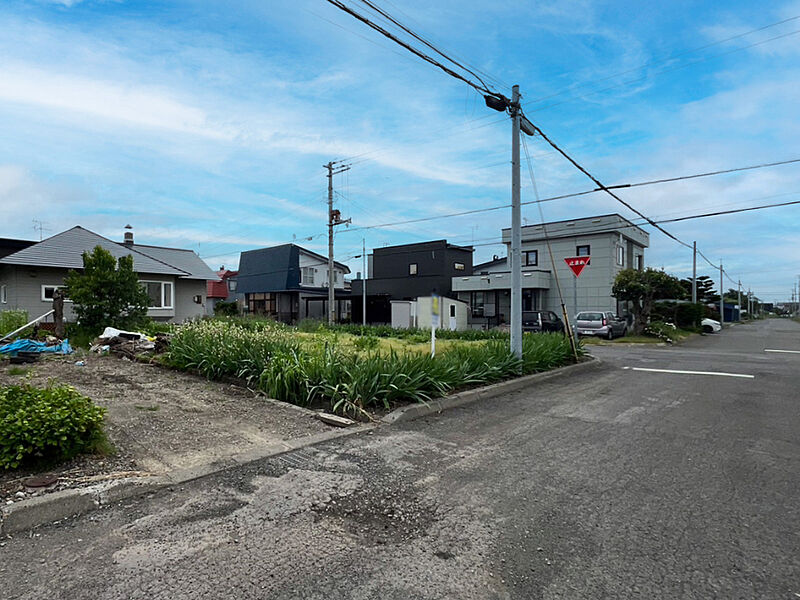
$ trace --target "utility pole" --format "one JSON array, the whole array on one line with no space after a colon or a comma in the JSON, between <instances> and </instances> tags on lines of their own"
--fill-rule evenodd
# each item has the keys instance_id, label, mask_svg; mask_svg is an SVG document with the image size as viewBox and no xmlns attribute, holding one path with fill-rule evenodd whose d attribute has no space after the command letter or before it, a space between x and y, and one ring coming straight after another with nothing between
<instances>
[{"instance_id":1,"label":"utility pole","mask_svg":"<svg viewBox=\"0 0 800 600\"><path fill-rule=\"evenodd\" d=\"M738 303L739 309L738 320L741 321L741 280L739 280L738 283Z\"/></svg>"},{"instance_id":2,"label":"utility pole","mask_svg":"<svg viewBox=\"0 0 800 600\"><path fill-rule=\"evenodd\" d=\"M696 240L693 244L693 265L692 288L692 303L695 304L697 303L697 286L696 282L697 278L696 269L696 259L697 257Z\"/></svg>"},{"instance_id":3,"label":"utility pole","mask_svg":"<svg viewBox=\"0 0 800 600\"><path fill-rule=\"evenodd\" d=\"M334 247L334 226L351 222L351 219L341 220L339 211L333 211L333 176L344 172L350 169L350 165L342 165L334 168L336 161L332 161L323 166L328 170L327 176L328 180L328 295L328 323L332 325L337 321L337 314L335 302Z\"/></svg>"},{"instance_id":4,"label":"utility pole","mask_svg":"<svg viewBox=\"0 0 800 600\"><path fill-rule=\"evenodd\" d=\"M720 323L724 325L724 307L723 276L723 267L721 259L720 261L720 311Z\"/></svg>"},{"instance_id":5,"label":"utility pole","mask_svg":"<svg viewBox=\"0 0 800 600\"><path fill-rule=\"evenodd\" d=\"M362 238L362 287L362 326L366 326L367 293L366 291L367 275L367 259L365 247L365 238Z\"/></svg>"},{"instance_id":6,"label":"utility pole","mask_svg":"<svg viewBox=\"0 0 800 600\"><path fill-rule=\"evenodd\" d=\"M510 106L510 112L512 119L512 212L510 257L511 263L511 330L510 334L511 350L514 355L520 358L522 357L522 301L521 278L521 210L520 187L520 123L519 86L515 84L512 88L512 100Z\"/></svg>"}]
</instances>

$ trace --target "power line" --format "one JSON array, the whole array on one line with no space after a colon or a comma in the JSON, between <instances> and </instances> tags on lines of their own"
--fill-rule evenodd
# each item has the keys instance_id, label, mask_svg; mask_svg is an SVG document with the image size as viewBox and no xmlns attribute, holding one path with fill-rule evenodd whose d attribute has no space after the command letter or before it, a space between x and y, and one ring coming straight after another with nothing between
<instances>
[{"instance_id":1,"label":"power line","mask_svg":"<svg viewBox=\"0 0 800 600\"><path fill-rule=\"evenodd\" d=\"M448 67L422 51L412 46L395 35L343 3L339 0L325 0L330 4L351 15L371 28L405 48L423 60L438 68L453 77L467 84L483 94L487 94L497 98L507 100L503 95L489 89L479 77L480 85ZM449 62L458 65L458 63L452 59L446 57Z\"/></svg>"},{"instance_id":2,"label":"power line","mask_svg":"<svg viewBox=\"0 0 800 600\"><path fill-rule=\"evenodd\" d=\"M597 187L593 189L543 198L531 201L522 202L521 205L527 205L572 198L608 190L639 187L719 175L796 163L800 163L800 158L788 160L707 172L639 182L620 184L602 187ZM511 206L509 203L495 206L417 218L380 224L350 228L348 232L388 227L398 225L410 224L500 210ZM639 215L647 222L647 216Z\"/></svg>"}]
</instances>

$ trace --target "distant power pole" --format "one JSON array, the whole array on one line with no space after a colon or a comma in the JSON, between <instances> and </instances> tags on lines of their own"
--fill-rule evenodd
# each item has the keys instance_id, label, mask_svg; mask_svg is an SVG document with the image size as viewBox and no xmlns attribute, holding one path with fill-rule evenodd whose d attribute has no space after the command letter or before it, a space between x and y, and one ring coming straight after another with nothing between
<instances>
[{"instance_id":1,"label":"distant power pole","mask_svg":"<svg viewBox=\"0 0 800 600\"><path fill-rule=\"evenodd\" d=\"M327 179L328 177L328 324L335 324L337 314L335 302L334 247L334 226L351 222L351 219L341 220L339 211L333 211L333 176L344 172L350 169L350 165L342 165L334 168L336 161L332 161L323 166L328 170Z\"/></svg>"},{"instance_id":2,"label":"distant power pole","mask_svg":"<svg viewBox=\"0 0 800 600\"><path fill-rule=\"evenodd\" d=\"M512 353L522 359L522 301L521 278L521 210L520 187L520 125L519 86L515 84L512 88L512 98L510 109L512 120L512 196L510 257L511 263L511 323L510 340Z\"/></svg>"},{"instance_id":3,"label":"distant power pole","mask_svg":"<svg viewBox=\"0 0 800 600\"><path fill-rule=\"evenodd\" d=\"M738 283L738 307L739 312L738 316L738 320L741 321L741 308L742 310L741 301L741 280L739 280Z\"/></svg>"},{"instance_id":4,"label":"distant power pole","mask_svg":"<svg viewBox=\"0 0 800 600\"><path fill-rule=\"evenodd\" d=\"M720 323L723 324L724 322L724 299L723 282L724 284L723 277L723 267L721 259L720 261L720 318L721 316Z\"/></svg>"},{"instance_id":5,"label":"distant power pole","mask_svg":"<svg viewBox=\"0 0 800 600\"><path fill-rule=\"evenodd\" d=\"M692 288L692 303L697 303L697 286L696 282L697 278L696 269L696 261L697 255L696 240L693 244L693 265Z\"/></svg>"}]
</instances>

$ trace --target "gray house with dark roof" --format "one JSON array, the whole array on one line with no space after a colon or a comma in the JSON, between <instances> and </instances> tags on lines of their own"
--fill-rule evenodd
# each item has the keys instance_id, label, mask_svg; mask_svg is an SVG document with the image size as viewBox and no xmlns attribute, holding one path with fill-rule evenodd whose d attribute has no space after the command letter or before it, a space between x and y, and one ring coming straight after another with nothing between
<instances>
[{"instance_id":1,"label":"gray house with dark roof","mask_svg":"<svg viewBox=\"0 0 800 600\"><path fill-rule=\"evenodd\" d=\"M26 310L31 318L44 314L51 308L54 289L63 286L64 278L70 269L83 269L82 254L100 246L117 258L128 255L133 256L134 268L152 300L147 314L156 320L178 322L202 316L206 299L206 281L219 279L194 251L155 246L134 244L132 232L126 232L126 241L121 244L78 226L36 243L32 243L0 258L0 310L17 309ZM74 316L68 299L65 303L65 318L70 321Z\"/></svg>"},{"instance_id":2,"label":"gray house with dark roof","mask_svg":"<svg viewBox=\"0 0 800 600\"><path fill-rule=\"evenodd\" d=\"M305 318L323 319L327 314L328 292L328 262L326 257L294 244L286 244L278 246L242 252L240 258L236 291L243 295L247 313L268 316L282 322L293 323ZM334 262L334 287L338 320L345 320L350 318L350 296L343 276L351 272L346 265Z\"/></svg>"}]
</instances>

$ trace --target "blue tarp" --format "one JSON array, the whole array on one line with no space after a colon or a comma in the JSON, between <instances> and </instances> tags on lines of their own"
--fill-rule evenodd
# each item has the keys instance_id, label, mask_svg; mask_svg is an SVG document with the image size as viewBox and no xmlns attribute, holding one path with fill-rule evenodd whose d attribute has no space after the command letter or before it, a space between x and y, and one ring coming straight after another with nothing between
<instances>
[{"instance_id":1,"label":"blue tarp","mask_svg":"<svg viewBox=\"0 0 800 600\"><path fill-rule=\"evenodd\" d=\"M43 342L26 339L20 339L0 347L0 354L8 354L15 357L20 352L48 353L63 354L71 354L73 351L67 339L59 344L48 346Z\"/></svg>"}]
</instances>

